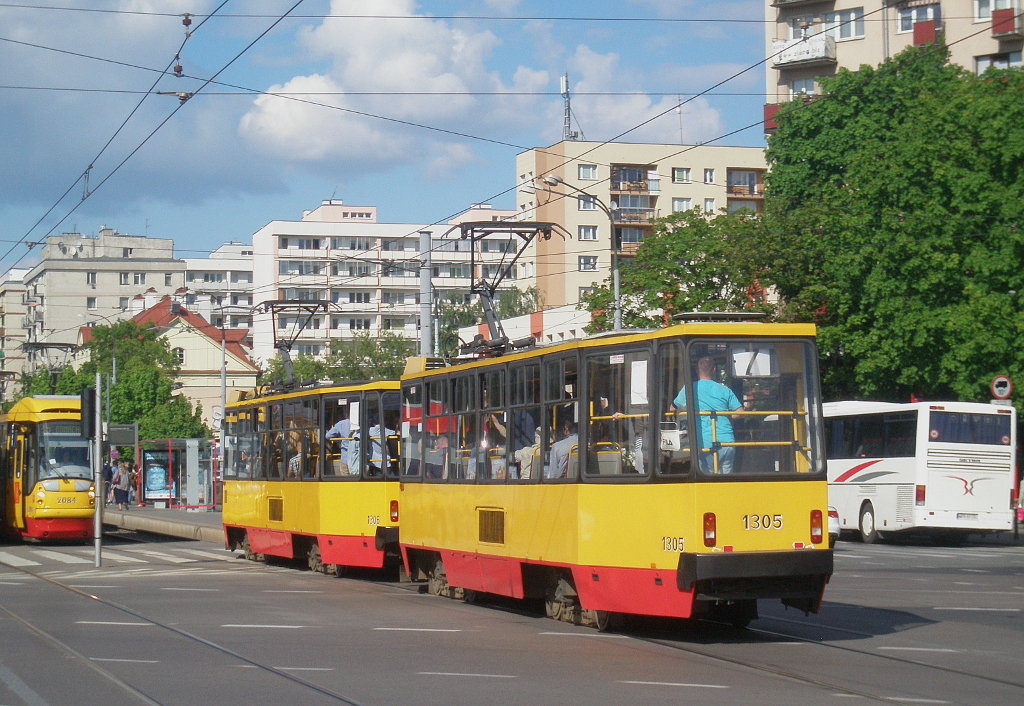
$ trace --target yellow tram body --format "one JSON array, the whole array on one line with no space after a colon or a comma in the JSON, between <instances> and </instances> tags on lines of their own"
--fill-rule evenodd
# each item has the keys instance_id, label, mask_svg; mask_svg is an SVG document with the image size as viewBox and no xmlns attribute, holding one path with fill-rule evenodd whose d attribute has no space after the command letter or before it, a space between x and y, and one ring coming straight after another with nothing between
<instances>
[{"instance_id":1,"label":"yellow tram body","mask_svg":"<svg viewBox=\"0 0 1024 706\"><path fill-rule=\"evenodd\" d=\"M2 484L3 532L11 535L39 539L92 538L96 498L96 492L91 469L91 446L89 441L80 437L80 401L79 397L50 395L24 398L15 404L0 420L3 436L3 445L0 478Z\"/></svg>"},{"instance_id":2,"label":"yellow tram body","mask_svg":"<svg viewBox=\"0 0 1024 706\"><path fill-rule=\"evenodd\" d=\"M250 558L259 554L293 558L307 557L312 568L323 570L325 566L382 568L389 556L397 564L398 499L397 464L397 430L384 426L389 433L375 444L369 415L397 413L397 381L314 388L244 400L229 405L226 419L223 518L226 545L230 548L242 547ZM327 436L333 425L355 409L355 418L350 435L344 439L360 458L358 470L353 463L350 470ZM275 409L280 409L280 423L275 422ZM379 447L383 458L374 458Z\"/></svg>"},{"instance_id":3,"label":"yellow tram body","mask_svg":"<svg viewBox=\"0 0 1024 706\"><path fill-rule=\"evenodd\" d=\"M804 610L816 611L833 565L823 521L827 509L813 325L694 322L657 331L599 337L436 370L410 373L403 377L402 549L408 572L444 595L480 591L515 597L545 598L551 616L601 625L616 613L685 617L708 613L743 625L755 615L757 598L776 598ZM721 379L741 391L744 401L728 417L702 408L684 388L700 358L717 360ZM532 453L514 449L511 439L518 418L528 433L538 423ZM560 478L555 467L559 423L570 448ZM696 413L669 411L684 396ZM557 422L559 412L576 415L572 422ZM628 433L613 427L632 424Z\"/></svg>"}]
</instances>

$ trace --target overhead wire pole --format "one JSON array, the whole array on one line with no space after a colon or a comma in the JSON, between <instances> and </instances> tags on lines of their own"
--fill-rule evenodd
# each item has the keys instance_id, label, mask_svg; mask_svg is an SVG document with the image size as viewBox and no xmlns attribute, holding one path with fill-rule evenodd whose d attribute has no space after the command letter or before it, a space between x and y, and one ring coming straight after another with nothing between
<instances>
[{"instance_id":1,"label":"overhead wire pole","mask_svg":"<svg viewBox=\"0 0 1024 706\"><path fill-rule=\"evenodd\" d=\"M93 473L94 489L94 566L100 569L102 558L103 488L102 467L102 389L101 374L98 370L95 374L95 399L91 409L81 409L80 414L93 414L94 434Z\"/></svg>"},{"instance_id":2,"label":"overhead wire pole","mask_svg":"<svg viewBox=\"0 0 1024 706\"><path fill-rule=\"evenodd\" d=\"M420 255L420 277L419 284L420 306L420 355L426 357L436 354L434 343L432 315L431 281L432 271L431 248L431 231L420 231Z\"/></svg>"}]
</instances>

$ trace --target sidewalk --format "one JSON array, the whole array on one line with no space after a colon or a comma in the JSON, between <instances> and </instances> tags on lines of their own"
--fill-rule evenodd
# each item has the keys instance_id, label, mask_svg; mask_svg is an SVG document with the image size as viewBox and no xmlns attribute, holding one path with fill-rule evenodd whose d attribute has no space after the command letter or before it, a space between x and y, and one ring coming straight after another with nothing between
<instances>
[{"instance_id":1,"label":"sidewalk","mask_svg":"<svg viewBox=\"0 0 1024 706\"><path fill-rule=\"evenodd\" d=\"M155 508L149 505L142 507L133 506L128 511L117 511L116 504L103 508L103 525L142 531L168 536L212 542L224 544L221 511L201 511L191 512L184 509L166 508Z\"/></svg>"}]
</instances>

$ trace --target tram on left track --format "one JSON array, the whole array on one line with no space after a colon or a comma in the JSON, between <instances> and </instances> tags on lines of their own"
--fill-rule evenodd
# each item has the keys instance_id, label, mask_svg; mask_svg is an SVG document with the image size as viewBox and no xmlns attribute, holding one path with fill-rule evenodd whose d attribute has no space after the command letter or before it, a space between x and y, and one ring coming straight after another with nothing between
<instances>
[{"instance_id":1,"label":"tram on left track","mask_svg":"<svg viewBox=\"0 0 1024 706\"><path fill-rule=\"evenodd\" d=\"M81 404L78 396L40 395L19 400L6 414L0 415L0 428L3 438L0 448L0 502L2 517L0 533L14 537L41 539L83 539L92 537L97 495L91 468L91 442L81 436Z\"/></svg>"},{"instance_id":2,"label":"tram on left track","mask_svg":"<svg viewBox=\"0 0 1024 706\"><path fill-rule=\"evenodd\" d=\"M262 393L227 405L224 457L223 519L226 547L241 550L249 560L270 556L307 561L312 570L339 575L347 566L397 571L401 560L398 548L399 500L398 482L400 398L398 380L306 388L282 393Z\"/></svg>"}]
</instances>

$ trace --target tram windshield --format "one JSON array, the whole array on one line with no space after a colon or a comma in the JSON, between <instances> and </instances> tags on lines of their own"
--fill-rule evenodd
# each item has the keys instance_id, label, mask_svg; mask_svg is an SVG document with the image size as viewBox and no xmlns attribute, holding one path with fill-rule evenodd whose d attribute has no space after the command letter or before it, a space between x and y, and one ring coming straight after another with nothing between
<instances>
[{"instance_id":1,"label":"tram windshield","mask_svg":"<svg viewBox=\"0 0 1024 706\"><path fill-rule=\"evenodd\" d=\"M778 476L815 474L823 471L818 393L813 345L804 341L723 340L692 342L685 351L680 344L662 348L662 367L670 398L660 426L663 472L686 473L695 456L698 471L706 477L733 474Z\"/></svg>"},{"instance_id":2,"label":"tram windshield","mask_svg":"<svg viewBox=\"0 0 1024 706\"><path fill-rule=\"evenodd\" d=\"M39 467L37 480L44 480L50 478L77 479L90 479L92 475L90 441L80 437L80 427L78 421L46 421L39 423L37 431Z\"/></svg>"}]
</instances>

